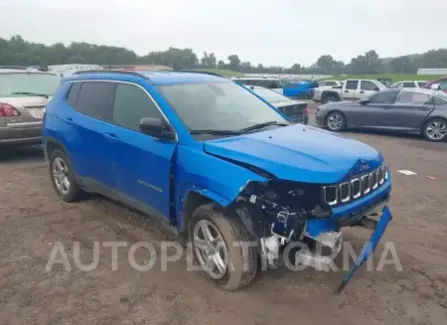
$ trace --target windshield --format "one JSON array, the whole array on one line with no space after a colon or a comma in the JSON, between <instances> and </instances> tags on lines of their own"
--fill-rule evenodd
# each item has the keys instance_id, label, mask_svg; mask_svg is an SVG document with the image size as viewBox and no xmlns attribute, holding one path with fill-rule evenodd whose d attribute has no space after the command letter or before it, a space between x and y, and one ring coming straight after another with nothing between
<instances>
[{"instance_id":1,"label":"windshield","mask_svg":"<svg viewBox=\"0 0 447 325\"><path fill-rule=\"evenodd\" d=\"M0 96L13 96L18 94L16 93L34 93L44 95L52 96L55 92L60 82L60 78L57 75L40 73L0 73Z\"/></svg>"},{"instance_id":2,"label":"windshield","mask_svg":"<svg viewBox=\"0 0 447 325\"><path fill-rule=\"evenodd\" d=\"M289 101L289 98L286 97L282 95L275 91L270 90L265 88L256 88L252 90L258 95L267 101L271 103L276 102L285 101Z\"/></svg>"},{"instance_id":3,"label":"windshield","mask_svg":"<svg viewBox=\"0 0 447 325\"><path fill-rule=\"evenodd\" d=\"M174 109L188 129L193 130L205 130L205 129L238 131L256 124L273 121L280 123L289 123L281 115L246 89L232 82L222 82L220 83L178 84L157 86L161 93Z\"/></svg>"}]
</instances>

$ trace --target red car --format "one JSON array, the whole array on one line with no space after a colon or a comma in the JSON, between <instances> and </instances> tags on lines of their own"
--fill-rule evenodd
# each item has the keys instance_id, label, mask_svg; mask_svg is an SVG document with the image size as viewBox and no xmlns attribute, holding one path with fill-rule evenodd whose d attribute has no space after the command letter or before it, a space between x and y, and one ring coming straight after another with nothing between
<instances>
[{"instance_id":1,"label":"red car","mask_svg":"<svg viewBox=\"0 0 447 325\"><path fill-rule=\"evenodd\" d=\"M428 89L433 89L434 84L435 85L439 85L439 87L438 89L443 91L443 92L447 93L447 76L445 76L428 82L422 87Z\"/></svg>"}]
</instances>

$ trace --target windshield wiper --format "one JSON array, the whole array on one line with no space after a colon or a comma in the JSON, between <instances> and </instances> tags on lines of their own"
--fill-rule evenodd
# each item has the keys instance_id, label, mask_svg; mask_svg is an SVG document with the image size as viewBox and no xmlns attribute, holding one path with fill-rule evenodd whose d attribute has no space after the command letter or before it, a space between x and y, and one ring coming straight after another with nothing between
<instances>
[{"instance_id":1,"label":"windshield wiper","mask_svg":"<svg viewBox=\"0 0 447 325\"><path fill-rule=\"evenodd\" d=\"M204 129L193 129L195 130L190 130L190 134L198 135L202 134L219 135L239 135L242 133L241 131L225 130Z\"/></svg>"},{"instance_id":2,"label":"windshield wiper","mask_svg":"<svg viewBox=\"0 0 447 325\"><path fill-rule=\"evenodd\" d=\"M42 97L49 98L49 95L36 93L30 92L14 92L10 94L17 95L26 95Z\"/></svg>"},{"instance_id":3,"label":"windshield wiper","mask_svg":"<svg viewBox=\"0 0 447 325\"><path fill-rule=\"evenodd\" d=\"M268 121L270 122L265 122L256 124L246 128L239 130L242 132L255 130L263 128L267 126L273 125L280 126L286 126L291 125L287 123L283 123L276 121Z\"/></svg>"}]
</instances>

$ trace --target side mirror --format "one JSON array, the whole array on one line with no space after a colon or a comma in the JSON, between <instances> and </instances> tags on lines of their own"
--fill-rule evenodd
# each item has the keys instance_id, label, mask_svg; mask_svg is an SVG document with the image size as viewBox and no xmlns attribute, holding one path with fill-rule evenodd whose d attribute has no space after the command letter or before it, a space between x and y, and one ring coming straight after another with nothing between
<instances>
[{"instance_id":1,"label":"side mirror","mask_svg":"<svg viewBox=\"0 0 447 325\"><path fill-rule=\"evenodd\" d=\"M433 83L430 87L430 89L435 90L440 90L440 84L436 83L434 85Z\"/></svg>"},{"instance_id":2,"label":"side mirror","mask_svg":"<svg viewBox=\"0 0 447 325\"><path fill-rule=\"evenodd\" d=\"M375 86L374 91L380 91L380 88L376 87Z\"/></svg>"},{"instance_id":3,"label":"side mirror","mask_svg":"<svg viewBox=\"0 0 447 325\"><path fill-rule=\"evenodd\" d=\"M370 102L370 99L368 98L365 98L361 99L358 101L361 105L365 105Z\"/></svg>"},{"instance_id":4,"label":"side mirror","mask_svg":"<svg viewBox=\"0 0 447 325\"><path fill-rule=\"evenodd\" d=\"M174 140L175 137L174 134L164 120L157 118L143 118L140 122L140 129L142 133L152 136L159 139L166 140Z\"/></svg>"}]
</instances>

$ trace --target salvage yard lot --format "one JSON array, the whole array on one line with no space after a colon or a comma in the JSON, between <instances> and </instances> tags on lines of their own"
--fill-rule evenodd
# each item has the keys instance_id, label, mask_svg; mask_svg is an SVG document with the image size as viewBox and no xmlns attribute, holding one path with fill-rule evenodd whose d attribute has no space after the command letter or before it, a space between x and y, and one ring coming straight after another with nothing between
<instances>
[{"instance_id":1,"label":"salvage yard lot","mask_svg":"<svg viewBox=\"0 0 447 325\"><path fill-rule=\"evenodd\" d=\"M393 175L393 189L391 203L394 219L382 240L394 242L404 271L397 271L391 266L385 266L382 272L361 270L340 296L335 296L332 292L342 276L341 272L323 273L310 270L294 272L283 269L261 274L254 284L240 292L223 292L196 272L186 272L185 260L168 264L168 270L162 273L159 262L149 272L137 272L128 265L126 249L120 249L118 256L118 270L113 272L110 249L100 249L100 266L89 273L75 269L68 273L61 267L55 267L49 273L45 269L54 243L60 241L69 249L74 241L80 242L82 255L86 262L91 261L93 242L124 241L130 244L140 241L147 241L158 247L161 240L172 239L144 217L101 197L93 196L77 204L62 203L52 189L48 175L48 168L37 148L1 149L0 156L0 302L0 324L105 324L223 324L332 324L444 324L447 316L447 158L447 143L431 143L412 137L358 133L345 134L372 145L383 153ZM368 231L349 229L345 239L359 246L368 238ZM418 175L408 176L396 172L401 169L413 170ZM67 255L71 258L73 252L67 248ZM145 259L139 254L140 263Z\"/></svg>"}]
</instances>

